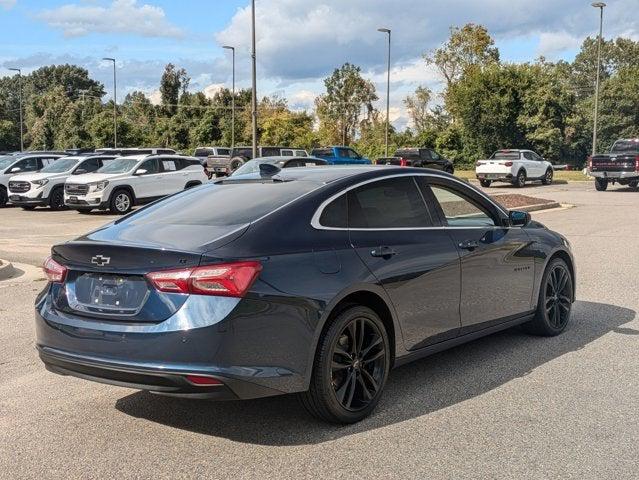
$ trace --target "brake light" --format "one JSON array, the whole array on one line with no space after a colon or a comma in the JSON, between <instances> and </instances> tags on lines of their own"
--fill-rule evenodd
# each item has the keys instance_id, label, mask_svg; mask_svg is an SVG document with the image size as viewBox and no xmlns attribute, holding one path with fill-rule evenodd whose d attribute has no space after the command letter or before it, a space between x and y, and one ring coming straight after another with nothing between
<instances>
[{"instance_id":1,"label":"brake light","mask_svg":"<svg viewBox=\"0 0 639 480\"><path fill-rule=\"evenodd\" d=\"M221 381L215 378L206 376L189 374L184 377L191 383L197 386L207 386L224 385Z\"/></svg>"},{"instance_id":2,"label":"brake light","mask_svg":"<svg viewBox=\"0 0 639 480\"><path fill-rule=\"evenodd\" d=\"M404 158L400 158L400 166L402 167L406 167L407 165L407 160Z\"/></svg>"},{"instance_id":3,"label":"brake light","mask_svg":"<svg viewBox=\"0 0 639 480\"><path fill-rule=\"evenodd\" d=\"M593 161L591 156L589 156L587 157L588 165L588 169L592 170L593 166Z\"/></svg>"},{"instance_id":4,"label":"brake light","mask_svg":"<svg viewBox=\"0 0 639 480\"><path fill-rule=\"evenodd\" d=\"M262 269L260 262L248 261L204 266L184 269L150 272L146 276L156 289L163 292L220 296L241 297L246 293L257 277Z\"/></svg>"},{"instance_id":5,"label":"brake light","mask_svg":"<svg viewBox=\"0 0 639 480\"><path fill-rule=\"evenodd\" d=\"M509 167L513 166L513 162L512 161L508 161L503 164L508 167Z\"/></svg>"},{"instance_id":6,"label":"brake light","mask_svg":"<svg viewBox=\"0 0 639 480\"><path fill-rule=\"evenodd\" d=\"M63 283L66 277L67 272L67 268L54 260L49 256L44 262L42 267L45 274L49 282L56 283Z\"/></svg>"}]
</instances>

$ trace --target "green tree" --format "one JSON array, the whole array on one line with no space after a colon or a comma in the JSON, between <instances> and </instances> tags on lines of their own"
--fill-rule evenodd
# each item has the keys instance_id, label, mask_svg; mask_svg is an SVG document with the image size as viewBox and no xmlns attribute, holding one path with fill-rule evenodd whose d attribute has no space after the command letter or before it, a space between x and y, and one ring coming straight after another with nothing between
<instances>
[{"instance_id":1,"label":"green tree","mask_svg":"<svg viewBox=\"0 0 639 480\"><path fill-rule=\"evenodd\" d=\"M174 115L177 110L177 105L181 95L185 93L190 82L190 78L187 74L186 70L182 68L178 69L172 63L166 64L160 83L161 101L166 113L170 116Z\"/></svg>"},{"instance_id":2,"label":"green tree","mask_svg":"<svg viewBox=\"0 0 639 480\"><path fill-rule=\"evenodd\" d=\"M316 112L320 122L320 134L324 142L333 144L340 143L348 144L355 138L363 109L365 113L365 118L370 118L373 111L372 103L378 99L373 83L363 78L359 67L346 62L323 81L327 92L316 99Z\"/></svg>"}]
</instances>

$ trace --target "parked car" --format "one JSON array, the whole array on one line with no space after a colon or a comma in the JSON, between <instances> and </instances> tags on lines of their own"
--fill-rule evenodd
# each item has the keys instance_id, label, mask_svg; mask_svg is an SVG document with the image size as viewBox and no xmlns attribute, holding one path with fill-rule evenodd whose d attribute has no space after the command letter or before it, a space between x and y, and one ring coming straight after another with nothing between
<instances>
[{"instance_id":1,"label":"parked car","mask_svg":"<svg viewBox=\"0 0 639 480\"><path fill-rule=\"evenodd\" d=\"M639 185L639 138L633 139L620 139L614 142L608 154L597 154L588 158L588 164L587 171L589 175L595 177L595 186L597 191L605 191L610 183L614 184L617 183L635 188Z\"/></svg>"},{"instance_id":2,"label":"parked car","mask_svg":"<svg viewBox=\"0 0 639 480\"><path fill-rule=\"evenodd\" d=\"M32 210L39 206L48 206L53 210L60 210L65 208L64 199L64 185L66 180L72 176L94 172L105 165L105 163L116 158L112 155L93 155L89 156L70 156L61 158L45 167L37 173L14 176L8 181L9 201L13 204L19 206L26 210Z\"/></svg>"},{"instance_id":3,"label":"parked car","mask_svg":"<svg viewBox=\"0 0 639 480\"><path fill-rule=\"evenodd\" d=\"M214 157L230 157L231 149L227 147L197 147L194 152L193 156L201 160L202 166L207 166L207 158L211 156Z\"/></svg>"},{"instance_id":4,"label":"parked car","mask_svg":"<svg viewBox=\"0 0 639 480\"><path fill-rule=\"evenodd\" d=\"M41 151L39 152L28 152L8 155L0 157L0 208L6 206L8 200L8 183L11 178L17 175L36 172L58 159L66 155L64 152L57 152Z\"/></svg>"},{"instance_id":5,"label":"parked car","mask_svg":"<svg viewBox=\"0 0 639 480\"><path fill-rule=\"evenodd\" d=\"M111 213L123 215L129 212L133 206L150 202L160 198L207 182L208 178L197 158L177 155L133 155L119 158L110 162L95 172L70 177L66 180L64 199L65 205L82 213L88 213L95 209L102 210L109 209Z\"/></svg>"},{"instance_id":6,"label":"parked car","mask_svg":"<svg viewBox=\"0 0 639 480\"><path fill-rule=\"evenodd\" d=\"M207 162L208 170L219 176L229 175L253 158L252 147L236 147L231 150L230 156L209 156ZM308 154L305 149L284 147L259 146L257 158L280 156L293 157L291 156L302 157L307 157Z\"/></svg>"},{"instance_id":7,"label":"parked car","mask_svg":"<svg viewBox=\"0 0 639 480\"><path fill-rule=\"evenodd\" d=\"M451 174L454 174L454 167L452 162L440 155L432 149L426 148L403 148L395 151L392 157L382 157L377 160L375 164L386 165L393 165L405 167L423 167L436 169L445 171Z\"/></svg>"},{"instance_id":8,"label":"parked car","mask_svg":"<svg viewBox=\"0 0 639 480\"><path fill-rule=\"evenodd\" d=\"M330 147L316 148L312 150L311 155L315 157L325 159L330 165L355 164L371 164L371 161L367 158L361 155L352 148L343 146L334 146Z\"/></svg>"},{"instance_id":9,"label":"parked car","mask_svg":"<svg viewBox=\"0 0 639 480\"><path fill-rule=\"evenodd\" d=\"M356 423L371 413L381 397L390 368L521 323L530 332L548 336L561 334L568 324L575 295L574 261L567 239L532 220L527 212L506 211L481 191L456 178L426 168L328 167L285 168L269 179L260 173L227 178L169 197L73 241L54 246L44 268L50 282L36 300L36 342L40 357L50 371L91 380L188 398L244 399L298 392L308 411L329 422Z\"/></svg>"},{"instance_id":10,"label":"parked car","mask_svg":"<svg viewBox=\"0 0 639 480\"><path fill-rule=\"evenodd\" d=\"M483 187L488 187L494 182L507 182L512 184L517 187L523 187L527 181L540 181L545 185L551 185L554 175L554 169L551 163L531 150L515 149L503 149L494 152L490 158L476 162L476 176Z\"/></svg>"},{"instance_id":11,"label":"parked car","mask_svg":"<svg viewBox=\"0 0 639 480\"><path fill-rule=\"evenodd\" d=\"M260 172L260 166L265 164L272 165L278 169L287 168L321 166L327 165L326 161L322 159L311 157L294 157L266 157L254 159L247 162L232 173L231 177L235 177L248 174L256 173Z\"/></svg>"}]
</instances>

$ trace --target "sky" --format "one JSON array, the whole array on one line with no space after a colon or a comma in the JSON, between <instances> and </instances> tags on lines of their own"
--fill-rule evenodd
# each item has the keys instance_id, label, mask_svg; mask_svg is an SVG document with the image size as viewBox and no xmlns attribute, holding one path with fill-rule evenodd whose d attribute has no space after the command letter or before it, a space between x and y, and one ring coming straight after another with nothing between
<instances>
[{"instance_id":1,"label":"sky","mask_svg":"<svg viewBox=\"0 0 639 480\"><path fill-rule=\"evenodd\" d=\"M583 39L598 34L598 11L587 1L576 0L256 0L256 13L258 96L275 95L287 98L292 108L311 109L316 95L323 91L323 79L347 60L361 67L365 77L375 82L383 109L386 87L386 36L376 30L382 27L392 29L391 120L400 129L407 121L402 100L420 84L440 91L441 79L435 70L424 63L422 54L439 46L448 36L450 27L472 22L486 26L496 42L503 60L514 62L532 61L542 55L551 60L574 58ZM250 86L250 1L240 0L0 0L0 76L12 74L7 68L20 67L26 73L45 65L71 63L86 67L92 76L105 84L109 99L112 94L112 65L100 58L115 57L117 61L119 102L130 91L141 90L155 98L164 66L169 62L186 69L192 79L190 88L211 93L222 86L231 86L231 54L220 47L225 44L236 46L236 81L238 88ZM604 37L623 35L639 41L639 0L609 0L604 15Z\"/></svg>"}]
</instances>

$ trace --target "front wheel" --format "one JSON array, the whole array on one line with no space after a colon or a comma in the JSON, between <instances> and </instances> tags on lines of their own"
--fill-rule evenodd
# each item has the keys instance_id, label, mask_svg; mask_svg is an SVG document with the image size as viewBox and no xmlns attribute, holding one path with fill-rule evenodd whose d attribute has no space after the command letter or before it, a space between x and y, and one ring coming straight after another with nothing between
<instances>
[{"instance_id":1,"label":"front wheel","mask_svg":"<svg viewBox=\"0 0 639 480\"><path fill-rule=\"evenodd\" d=\"M365 306L354 306L343 311L336 317L320 340L313 367L313 371L309 390L300 395L301 402L311 414L323 420L334 423L355 423L365 418L372 412L379 401L386 382L390 366L390 347L388 334L382 321L375 312Z\"/></svg>"},{"instance_id":2,"label":"front wheel","mask_svg":"<svg viewBox=\"0 0 639 480\"><path fill-rule=\"evenodd\" d=\"M526 173L524 170L520 170L517 175L514 181L513 180L513 185L518 188L522 188L525 186L526 178Z\"/></svg>"},{"instance_id":3,"label":"front wheel","mask_svg":"<svg viewBox=\"0 0 639 480\"><path fill-rule=\"evenodd\" d=\"M542 179L542 184L544 185L548 185L552 184L554 174L553 170L549 168Z\"/></svg>"},{"instance_id":4,"label":"front wheel","mask_svg":"<svg viewBox=\"0 0 639 480\"><path fill-rule=\"evenodd\" d=\"M633 180L635 181L631 181L628 185L632 188L637 188L639 185L639 181Z\"/></svg>"},{"instance_id":5,"label":"front wheel","mask_svg":"<svg viewBox=\"0 0 639 480\"><path fill-rule=\"evenodd\" d=\"M49 202L50 208L55 211L61 210L65 208L64 197L64 190L61 188L55 188L51 194Z\"/></svg>"},{"instance_id":6,"label":"front wheel","mask_svg":"<svg viewBox=\"0 0 639 480\"><path fill-rule=\"evenodd\" d=\"M492 182L491 180L481 179L480 180L480 185L485 188L486 188L490 187Z\"/></svg>"},{"instance_id":7,"label":"front wheel","mask_svg":"<svg viewBox=\"0 0 639 480\"><path fill-rule=\"evenodd\" d=\"M571 272L565 261L559 258L555 258L548 265L543 275L539 295L537 310L534 319L524 324L524 328L530 333L545 336L555 336L564 331L569 321L571 312L573 295L573 280Z\"/></svg>"},{"instance_id":8,"label":"front wheel","mask_svg":"<svg viewBox=\"0 0 639 480\"><path fill-rule=\"evenodd\" d=\"M600 178L596 177L595 180L595 187L597 191L604 191L607 189L608 185L608 180L604 178Z\"/></svg>"},{"instance_id":9,"label":"front wheel","mask_svg":"<svg viewBox=\"0 0 639 480\"><path fill-rule=\"evenodd\" d=\"M1 208L5 207L8 201L8 196L6 190L3 188L5 187L0 187L0 208Z\"/></svg>"},{"instance_id":10,"label":"front wheel","mask_svg":"<svg viewBox=\"0 0 639 480\"><path fill-rule=\"evenodd\" d=\"M113 194L111 198L110 205L110 209L111 213L119 215L123 215L127 213L132 209L133 203L133 199L131 194L126 190L116 190Z\"/></svg>"}]
</instances>

